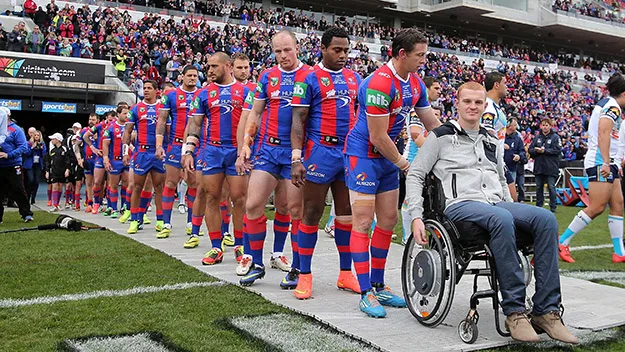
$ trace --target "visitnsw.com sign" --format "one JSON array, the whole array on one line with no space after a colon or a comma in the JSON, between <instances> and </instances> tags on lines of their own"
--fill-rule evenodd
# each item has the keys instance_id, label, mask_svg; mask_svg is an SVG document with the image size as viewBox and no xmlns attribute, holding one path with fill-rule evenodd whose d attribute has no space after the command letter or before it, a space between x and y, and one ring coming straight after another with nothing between
<instances>
[{"instance_id":1,"label":"visitnsw.com sign","mask_svg":"<svg viewBox=\"0 0 625 352\"><path fill-rule=\"evenodd\" d=\"M92 64L64 61L35 59L27 57L10 57L0 56L0 77L20 78L46 80L68 82L98 83L103 85L105 76L105 65Z\"/></svg>"}]
</instances>

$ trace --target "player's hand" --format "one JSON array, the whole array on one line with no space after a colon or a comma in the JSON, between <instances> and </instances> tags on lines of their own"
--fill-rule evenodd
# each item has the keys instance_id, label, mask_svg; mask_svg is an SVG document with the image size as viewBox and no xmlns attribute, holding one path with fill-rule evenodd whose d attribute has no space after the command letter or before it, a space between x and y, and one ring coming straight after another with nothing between
<instances>
[{"instance_id":1,"label":"player's hand","mask_svg":"<svg viewBox=\"0 0 625 352\"><path fill-rule=\"evenodd\" d=\"M101 157L103 156L103 152L99 149L98 149L94 146L92 144L91 148L94 154L99 155L97 156Z\"/></svg>"},{"instance_id":2,"label":"player's hand","mask_svg":"<svg viewBox=\"0 0 625 352\"><path fill-rule=\"evenodd\" d=\"M504 148L505 150L509 150L510 148L510 146L509 145L504 143Z\"/></svg>"},{"instance_id":3,"label":"player's hand","mask_svg":"<svg viewBox=\"0 0 625 352\"><path fill-rule=\"evenodd\" d=\"M182 159L181 164L184 169L189 171L193 171L195 168L193 155L187 154L186 154L182 156Z\"/></svg>"},{"instance_id":4,"label":"player's hand","mask_svg":"<svg viewBox=\"0 0 625 352\"><path fill-rule=\"evenodd\" d=\"M49 178L49 173L50 172L46 171L45 176L46 180L50 179Z\"/></svg>"},{"instance_id":5,"label":"player's hand","mask_svg":"<svg viewBox=\"0 0 625 352\"><path fill-rule=\"evenodd\" d=\"M161 146L156 148L155 156L160 160L164 160L165 156L165 152L163 147Z\"/></svg>"},{"instance_id":6,"label":"player's hand","mask_svg":"<svg viewBox=\"0 0 625 352\"><path fill-rule=\"evenodd\" d=\"M68 178L70 173L69 174L69 170L66 169L64 174L65 178Z\"/></svg>"},{"instance_id":7,"label":"player's hand","mask_svg":"<svg viewBox=\"0 0 625 352\"><path fill-rule=\"evenodd\" d=\"M77 162L80 167L83 168L84 168L84 160L81 158L77 158Z\"/></svg>"},{"instance_id":8,"label":"player's hand","mask_svg":"<svg viewBox=\"0 0 625 352\"><path fill-rule=\"evenodd\" d=\"M5 152L0 152L0 159L8 158L8 154Z\"/></svg>"},{"instance_id":9,"label":"player's hand","mask_svg":"<svg viewBox=\"0 0 625 352\"><path fill-rule=\"evenodd\" d=\"M122 161L124 165L125 166L129 166L130 164L130 159L129 155L124 155L122 159Z\"/></svg>"},{"instance_id":10,"label":"player's hand","mask_svg":"<svg viewBox=\"0 0 625 352\"><path fill-rule=\"evenodd\" d=\"M426 245L428 242L427 234L425 230L425 227L423 222L421 218L417 218L413 220L412 225L412 230L413 236L418 245Z\"/></svg>"},{"instance_id":11,"label":"player's hand","mask_svg":"<svg viewBox=\"0 0 625 352\"><path fill-rule=\"evenodd\" d=\"M396 165L404 174L408 174L407 173L410 167L410 162L406 159L403 157L401 157L400 161L397 162Z\"/></svg>"},{"instance_id":12,"label":"player's hand","mask_svg":"<svg viewBox=\"0 0 625 352\"><path fill-rule=\"evenodd\" d=\"M239 158L242 158L244 162L248 161L251 157L251 151L250 147L244 144L241 149L239 154Z\"/></svg>"},{"instance_id":13,"label":"player's hand","mask_svg":"<svg viewBox=\"0 0 625 352\"><path fill-rule=\"evenodd\" d=\"M606 164L603 164L601 167L600 172L601 176L605 178L608 178L610 173L610 166Z\"/></svg>"},{"instance_id":14,"label":"player's hand","mask_svg":"<svg viewBox=\"0 0 625 352\"><path fill-rule=\"evenodd\" d=\"M104 160L104 165L106 170L110 172L111 170L112 172L112 166L109 159L107 158L105 159Z\"/></svg>"},{"instance_id":15,"label":"player's hand","mask_svg":"<svg viewBox=\"0 0 625 352\"><path fill-rule=\"evenodd\" d=\"M306 169L301 161L297 162L292 163L291 168L291 178L292 184L299 188L300 187L304 186L305 182L306 182L305 177L306 179Z\"/></svg>"},{"instance_id":16,"label":"player's hand","mask_svg":"<svg viewBox=\"0 0 625 352\"><path fill-rule=\"evenodd\" d=\"M235 162L235 166L236 170L239 175L244 175L248 172L253 168L251 161L247 160L246 160L241 156L239 156Z\"/></svg>"}]
</instances>

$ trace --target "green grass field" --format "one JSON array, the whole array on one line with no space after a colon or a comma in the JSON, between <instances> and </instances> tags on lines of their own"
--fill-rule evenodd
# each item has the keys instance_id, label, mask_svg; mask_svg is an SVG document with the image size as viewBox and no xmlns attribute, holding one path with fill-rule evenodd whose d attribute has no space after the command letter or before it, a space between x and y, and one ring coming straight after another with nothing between
<instances>
[{"instance_id":1,"label":"green grass field","mask_svg":"<svg viewBox=\"0 0 625 352\"><path fill-rule=\"evenodd\" d=\"M282 308L270 303L259 296L232 285L224 285L138 294L121 297L108 297L6 308L0 308L0 351L53 351L63 340L91 336L130 334L149 331L161 333L170 342L184 350L193 351L262 351L270 349L266 344L225 326L224 320L232 317L281 313L293 314ZM108 231L91 231L76 233L59 230L55 231L35 231L1 234L0 259L0 301L8 299L24 299L107 290L121 290L135 287L158 286L187 282L213 282L212 278L158 251ZM610 260L611 248L572 252L578 263L561 265L561 269L589 271L600 270L625 271L625 265L612 264ZM573 240L572 246L610 244L606 215L601 215ZM592 349L568 349L572 351L625 351L625 330L620 328L611 340L593 345ZM0 230L25 227L16 212L7 212ZM557 214L562 231L579 209L560 207ZM35 225L53 222L57 215L37 211ZM531 351L536 347L511 346L502 349L508 351ZM324 226L329 212L328 206L320 227ZM401 241L401 228L399 224L395 231ZM270 210L267 214L272 219L274 213ZM546 351L562 349L540 349Z\"/></svg>"}]
</instances>

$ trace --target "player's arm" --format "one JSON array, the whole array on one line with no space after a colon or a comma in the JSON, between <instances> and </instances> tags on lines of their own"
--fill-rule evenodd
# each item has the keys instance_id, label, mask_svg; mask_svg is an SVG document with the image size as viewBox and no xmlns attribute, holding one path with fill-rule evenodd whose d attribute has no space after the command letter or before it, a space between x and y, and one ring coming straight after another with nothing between
<instances>
[{"instance_id":1,"label":"player's arm","mask_svg":"<svg viewBox=\"0 0 625 352\"><path fill-rule=\"evenodd\" d=\"M107 136L107 137L103 139L102 144L103 157L104 165L106 170L110 171L111 167L109 156L110 137Z\"/></svg>"},{"instance_id":2,"label":"player's arm","mask_svg":"<svg viewBox=\"0 0 625 352\"><path fill-rule=\"evenodd\" d=\"M83 161L82 154L80 150L80 145L82 138L79 134L76 139L74 139L72 144L72 148L76 157L77 162L80 167L83 168Z\"/></svg>"},{"instance_id":3,"label":"player's arm","mask_svg":"<svg viewBox=\"0 0 625 352\"><path fill-rule=\"evenodd\" d=\"M399 153L395 144L388 134L387 131L389 123L389 114L382 116L377 116L367 115L367 120L370 137L370 142L373 144L380 154L400 168L403 171L409 167L408 161Z\"/></svg>"},{"instance_id":4,"label":"player's arm","mask_svg":"<svg viewBox=\"0 0 625 352\"><path fill-rule=\"evenodd\" d=\"M603 160L603 164L601 167L601 173L603 177L608 177L609 173L610 154L611 132L613 126L613 122L611 119L602 117L599 121L598 134L598 142L599 152Z\"/></svg>"},{"instance_id":5,"label":"player's arm","mask_svg":"<svg viewBox=\"0 0 625 352\"><path fill-rule=\"evenodd\" d=\"M244 130L243 140L243 144L241 154L246 160L250 157L249 152L250 154L251 147L258 130L258 126L260 125L261 117L266 105L266 100L261 100L255 99L251 110L246 117L246 122ZM244 154L247 152L249 154Z\"/></svg>"},{"instance_id":6,"label":"player's arm","mask_svg":"<svg viewBox=\"0 0 625 352\"><path fill-rule=\"evenodd\" d=\"M204 112L200 111L198 109L189 117L188 122L186 128L185 151L183 155L183 160L182 165L184 169L189 170L194 170L195 166L194 163L193 154L196 148L199 147L199 142L202 124L202 122L205 116Z\"/></svg>"},{"instance_id":7,"label":"player's arm","mask_svg":"<svg viewBox=\"0 0 625 352\"><path fill-rule=\"evenodd\" d=\"M167 120L169 116L169 109L165 109L161 108L159 112L156 129L156 154L161 160L164 156L163 144L164 138L166 131Z\"/></svg>"},{"instance_id":8,"label":"player's arm","mask_svg":"<svg viewBox=\"0 0 625 352\"><path fill-rule=\"evenodd\" d=\"M439 119L435 116L431 107L427 106L422 108L418 107L415 107L415 111L423 124L428 131L431 131L441 125Z\"/></svg>"},{"instance_id":9,"label":"player's arm","mask_svg":"<svg viewBox=\"0 0 625 352\"><path fill-rule=\"evenodd\" d=\"M304 140L306 121L309 111L309 107L305 106L293 106L292 111L292 119L291 138L292 152L291 161L292 165L291 172L291 179L293 184L298 187L303 186L305 182L306 170L303 165L302 152Z\"/></svg>"},{"instance_id":10,"label":"player's arm","mask_svg":"<svg viewBox=\"0 0 625 352\"><path fill-rule=\"evenodd\" d=\"M423 134L423 128L420 126L416 125L414 126L410 126L410 136L414 143L420 148L422 147L422 146L425 142L425 138Z\"/></svg>"},{"instance_id":11,"label":"player's arm","mask_svg":"<svg viewBox=\"0 0 625 352\"><path fill-rule=\"evenodd\" d=\"M130 121L131 115L125 125L124 132L122 139L122 144L123 142L122 149L123 161L124 165L128 166L129 164L129 159L130 143L131 143L134 126L134 122Z\"/></svg>"}]
</instances>

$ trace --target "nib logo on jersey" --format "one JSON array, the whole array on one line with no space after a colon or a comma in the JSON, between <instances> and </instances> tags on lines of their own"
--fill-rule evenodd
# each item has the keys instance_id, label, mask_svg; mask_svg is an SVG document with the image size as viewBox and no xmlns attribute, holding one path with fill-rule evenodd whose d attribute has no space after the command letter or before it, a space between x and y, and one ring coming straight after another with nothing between
<instances>
[{"instance_id":1,"label":"nib logo on jersey","mask_svg":"<svg viewBox=\"0 0 625 352\"><path fill-rule=\"evenodd\" d=\"M360 173L356 176L357 181L356 182L357 185L362 186L368 187L375 186L375 182L373 181L366 181L367 177L367 174L364 172Z\"/></svg>"},{"instance_id":2,"label":"nib logo on jersey","mask_svg":"<svg viewBox=\"0 0 625 352\"><path fill-rule=\"evenodd\" d=\"M310 164L307 169L307 175L313 176L315 177L324 178L326 175L323 173L315 171L317 170L317 165L315 164Z\"/></svg>"}]
</instances>

